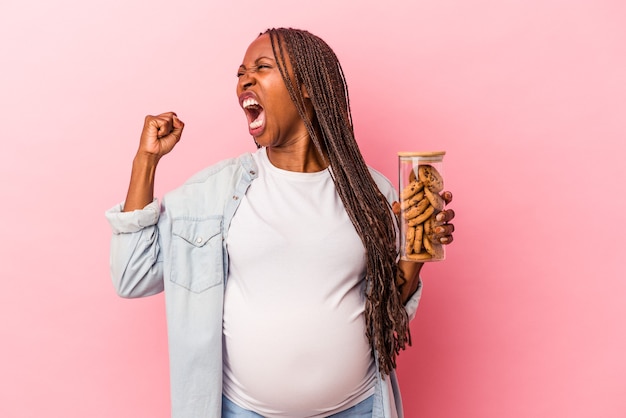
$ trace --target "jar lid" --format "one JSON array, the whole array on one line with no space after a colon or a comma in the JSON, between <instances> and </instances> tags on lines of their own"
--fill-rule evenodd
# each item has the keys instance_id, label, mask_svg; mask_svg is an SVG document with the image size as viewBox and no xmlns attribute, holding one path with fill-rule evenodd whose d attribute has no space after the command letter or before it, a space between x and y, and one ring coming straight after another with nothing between
<instances>
[{"instance_id":1,"label":"jar lid","mask_svg":"<svg viewBox=\"0 0 626 418\"><path fill-rule=\"evenodd\" d=\"M398 152L398 156L401 157L434 157L441 156L445 155L446 151L430 151L426 152Z\"/></svg>"}]
</instances>

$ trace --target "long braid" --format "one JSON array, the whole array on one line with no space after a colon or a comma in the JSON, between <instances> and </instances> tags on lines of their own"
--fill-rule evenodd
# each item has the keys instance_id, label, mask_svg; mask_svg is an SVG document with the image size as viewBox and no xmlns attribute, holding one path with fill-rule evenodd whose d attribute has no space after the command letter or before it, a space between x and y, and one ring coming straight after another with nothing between
<instances>
[{"instance_id":1,"label":"long braid","mask_svg":"<svg viewBox=\"0 0 626 418\"><path fill-rule=\"evenodd\" d=\"M323 40L307 31L283 28L268 29L277 63L290 95L307 127L310 137L322 159L327 157L338 193L353 224L365 247L367 256L365 317L366 321L366 335L370 343L379 355L380 371L388 375L396 366L396 355L411 342L407 316L395 280L397 273L396 220L387 201L375 183L360 152L354 136L347 84L342 69L334 52ZM307 116L301 85L308 91L315 116L312 122ZM288 64L292 71L290 76Z\"/></svg>"}]
</instances>

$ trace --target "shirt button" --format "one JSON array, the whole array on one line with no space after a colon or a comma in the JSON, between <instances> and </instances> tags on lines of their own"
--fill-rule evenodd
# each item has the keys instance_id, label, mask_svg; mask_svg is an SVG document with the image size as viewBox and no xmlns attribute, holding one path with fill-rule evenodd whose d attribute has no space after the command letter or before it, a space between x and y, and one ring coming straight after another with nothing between
<instances>
[{"instance_id":1,"label":"shirt button","mask_svg":"<svg viewBox=\"0 0 626 418\"><path fill-rule=\"evenodd\" d=\"M196 240L196 243L200 244L201 242L202 244L203 239L202 237L198 237Z\"/></svg>"},{"instance_id":2,"label":"shirt button","mask_svg":"<svg viewBox=\"0 0 626 418\"><path fill-rule=\"evenodd\" d=\"M236 195L234 195L233 198L233 200L238 200L238 196Z\"/></svg>"}]
</instances>

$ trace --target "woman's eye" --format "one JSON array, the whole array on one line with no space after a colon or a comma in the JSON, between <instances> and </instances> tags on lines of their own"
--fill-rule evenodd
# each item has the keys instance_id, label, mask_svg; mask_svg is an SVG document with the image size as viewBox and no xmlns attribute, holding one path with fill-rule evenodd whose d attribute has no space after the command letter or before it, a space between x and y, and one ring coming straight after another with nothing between
<instances>
[{"instance_id":1,"label":"woman's eye","mask_svg":"<svg viewBox=\"0 0 626 418\"><path fill-rule=\"evenodd\" d=\"M237 78L238 78L242 77L245 73L249 71L252 72L256 72L262 69L271 69L272 67L268 64L259 64L258 66L252 67L248 70L239 70L237 73Z\"/></svg>"}]
</instances>

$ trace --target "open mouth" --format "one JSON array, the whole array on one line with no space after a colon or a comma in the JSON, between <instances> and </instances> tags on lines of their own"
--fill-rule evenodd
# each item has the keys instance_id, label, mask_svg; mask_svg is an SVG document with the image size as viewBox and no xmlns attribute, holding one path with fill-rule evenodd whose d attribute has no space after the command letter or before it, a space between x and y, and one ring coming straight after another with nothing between
<instances>
[{"instance_id":1,"label":"open mouth","mask_svg":"<svg viewBox=\"0 0 626 418\"><path fill-rule=\"evenodd\" d=\"M265 120L265 116L263 107L253 98L247 98L243 100L242 105L247 117L251 134L256 131L264 125Z\"/></svg>"}]
</instances>

